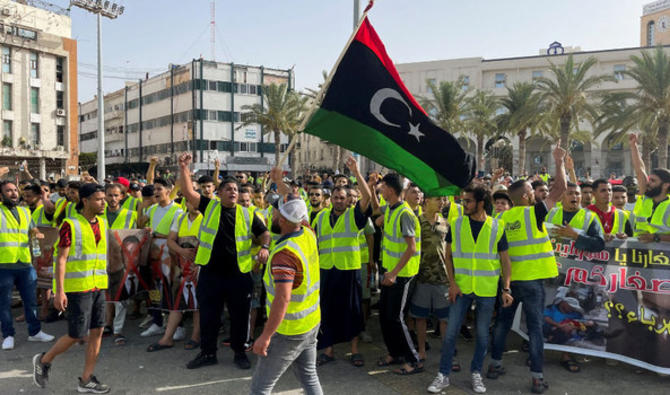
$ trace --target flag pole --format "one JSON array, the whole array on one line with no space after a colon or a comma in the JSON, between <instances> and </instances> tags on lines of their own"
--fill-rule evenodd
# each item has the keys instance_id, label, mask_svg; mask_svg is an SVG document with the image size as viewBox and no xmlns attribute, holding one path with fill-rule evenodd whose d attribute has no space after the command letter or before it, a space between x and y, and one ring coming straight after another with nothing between
<instances>
[{"instance_id":1,"label":"flag pole","mask_svg":"<svg viewBox=\"0 0 670 395\"><path fill-rule=\"evenodd\" d=\"M342 60L344 55L354 39L367 15L368 12L374 4L374 0L370 0L357 24L357 25L340 54L336 62L332 68L328 76L322 85L321 89L315 100L311 104L309 109L298 130L301 131L295 133L291 140L289 145L286 150L276 163L276 167L280 167L284 163L290 152L293 148L297 139L298 133L304 130L307 123L321 103L326 92L330 84L334 74Z\"/></svg>"}]
</instances>

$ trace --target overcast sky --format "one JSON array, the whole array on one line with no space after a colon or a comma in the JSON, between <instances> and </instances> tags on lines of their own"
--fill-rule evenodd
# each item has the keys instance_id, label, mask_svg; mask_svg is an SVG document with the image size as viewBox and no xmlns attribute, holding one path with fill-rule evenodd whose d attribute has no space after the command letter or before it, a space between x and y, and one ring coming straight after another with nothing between
<instances>
[{"instance_id":1,"label":"overcast sky","mask_svg":"<svg viewBox=\"0 0 670 395\"><path fill-rule=\"evenodd\" d=\"M368 15L395 63L480 56L486 58L534 55L554 41L559 41L565 46L579 46L584 50L591 50L639 46L642 6L650 1L632 0L466 0L378 0ZM353 21L353 0L217 0L216 5L216 60L280 68L295 67L296 88L315 87L322 79L321 70L330 70L351 33ZM210 0L121 0L126 12L117 19L103 21L103 62L105 69L104 91L108 93L123 86L123 79L137 80L147 72L154 74L166 70L169 63L183 64L201 56L211 59L210 30ZM96 17L76 8L71 11L73 38L78 39L79 73L79 101L91 100L96 90ZM52 0L59 5L68 4L63 0ZM367 0L361 0L361 9L365 6Z\"/></svg>"}]
</instances>

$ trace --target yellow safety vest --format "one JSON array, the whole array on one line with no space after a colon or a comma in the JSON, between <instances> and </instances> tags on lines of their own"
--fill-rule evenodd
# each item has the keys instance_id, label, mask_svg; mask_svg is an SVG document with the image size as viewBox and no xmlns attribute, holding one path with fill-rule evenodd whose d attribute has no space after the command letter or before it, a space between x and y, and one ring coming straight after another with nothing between
<instances>
[{"instance_id":1,"label":"yellow safety vest","mask_svg":"<svg viewBox=\"0 0 670 395\"><path fill-rule=\"evenodd\" d=\"M653 199L645 196L638 196L636 203L630 217L631 224L633 227L635 238L641 234L646 233L651 233L670 234L670 198L659 203L655 211L653 207Z\"/></svg>"},{"instance_id":2,"label":"yellow safety vest","mask_svg":"<svg viewBox=\"0 0 670 395\"><path fill-rule=\"evenodd\" d=\"M53 218L53 226L58 226L61 224L57 222L61 214L65 211L65 218L74 218L77 213L76 207L77 203L68 201L64 198L60 198L56 203L56 207Z\"/></svg>"},{"instance_id":3,"label":"yellow safety vest","mask_svg":"<svg viewBox=\"0 0 670 395\"><path fill-rule=\"evenodd\" d=\"M360 230L359 233L358 238L360 253L360 258L361 264L370 263L370 259L368 246L366 236L364 233L364 230Z\"/></svg>"},{"instance_id":4,"label":"yellow safety vest","mask_svg":"<svg viewBox=\"0 0 670 395\"><path fill-rule=\"evenodd\" d=\"M121 206L121 208L130 210L131 211L137 211L137 207L139 206L140 200L130 195L127 195L127 197Z\"/></svg>"},{"instance_id":5,"label":"yellow safety vest","mask_svg":"<svg viewBox=\"0 0 670 395\"><path fill-rule=\"evenodd\" d=\"M96 246L95 236L88 220L77 212L73 218L66 218L63 222L69 224L71 231L71 244L65 269L63 288L64 292L82 292L94 289L104 289L108 288L107 261L107 230L106 221L101 217L97 216L101 238ZM52 286L56 288L55 278Z\"/></svg>"},{"instance_id":6,"label":"yellow safety vest","mask_svg":"<svg viewBox=\"0 0 670 395\"><path fill-rule=\"evenodd\" d=\"M315 219L318 244L320 265L321 269L331 269L334 267L339 270L357 270L361 268L360 244L358 236L359 230L356 226L354 212L354 208L347 208L343 214L338 217L334 227L331 227L330 220L330 214L332 209L328 208L320 211Z\"/></svg>"},{"instance_id":7,"label":"yellow safety vest","mask_svg":"<svg viewBox=\"0 0 670 395\"><path fill-rule=\"evenodd\" d=\"M0 203L0 268L2 264L15 264L19 262L27 264L31 262L31 255L29 247L29 229L31 218L28 208L23 206L16 206L19 216L19 222L6 205Z\"/></svg>"},{"instance_id":8,"label":"yellow safety vest","mask_svg":"<svg viewBox=\"0 0 670 395\"><path fill-rule=\"evenodd\" d=\"M178 219L178 237L187 237L191 236L193 237L197 237L202 223L203 215L199 213L195 219L189 225L188 216L188 212L184 212Z\"/></svg>"},{"instance_id":9,"label":"yellow safety vest","mask_svg":"<svg viewBox=\"0 0 670 395\"><path fill-rule=\"evenodd\" d=\"M170 231L170 227L174 218L175 212L181 208L175 203L173 201L171 206L158 224L156 224L153 217L154 217L156 211L159 206L158 202L148 208L149 225L153 230L155 232L161 235L167 236Z\"/></svg>"},{"instance_id":10,"label":"yellow safety vest","mask_svg":"<svg viewBox=\"0 0 670 395\"><path fill-rule=\"evenodd\" d=\"M404 237L402 235L400 225L400 218L401 214L405 213L413 218L415 226L416 251L404 267L398 274L399 277L412 277L418 273L420 263L421 247L421 233L420 222L406 202L401 202L403 203L390 214L390 208L387 204L384 216L384 223L382 253L382 266L388 271L393 270L400 260L407 247Z\"/></svg>"},{"instance_id":11,"label":"yellow safety vest","mask_svg":"<svg viewBox=\"0 0 670 395\"><path fill-rule=\"evenodd\" d=\"M505 211L501 218L505 225L505 231L508 244L511 263L511 281L526 281L556 277L558 273L557 266L551 242L544 226L538 230L534 206L518 206Z\"/></svg>"},{"instance_id":12,"label":"yellow safety vest","mask_svg":"<svg viewBox=\"0 0 670 395\"><path fill-rule=\"evenodd\" d=\"M580 208L578 212L573 217L568 224L571 227L586 233L595 219L596 221L597 215L591 211ZM557 225L563 226L563 216L564 208L553 207L547 215L545 221Z\"/></svg>"},{"instance_id":13,"label":"yellow safety vest","mask_svg":"<svg viewBox=\"0 0 670 395\"><path fill-rule=\"evenodd\" d=\"M35 226L42 227L51 227L53 222L48 220L47 221L44 205L40 204L34 211L31 216L33 222L34 222Z\"/></svg>"},{"instance_id":14,"label":"yellow safety vest","mask_svg":"<svg viewBox=\"0 0 670 395\"><path fill-rule=\"evenodd\" d=\"M112 224L108 224L109 229L132 229L136 227L137 217L137 212L135 211L124 208L120 208L119 212L117 216ZM107 209L106 207L104 217L107 222Z\"/></svg>"},{"instance_id":15,"label":"yellow safety vest","mask_svg":"<svg viewBox=\"0 0 670 395\"><path fill-rule=\"evenodd\" d=\"M271 227L272 229L272 224L274 212L275 209L274 206L269 206L267 212L267 227L271 236L271 249L275 244L276 242L281 236L282 235L272 232Z\"/></svg>"},{"instance_id":16,"label":"yellow safety vest","mask_svg":"<svg viewBox=\"0 0 670 395\"><path fill-rule=\"evenodd\" d=\"M461 205L454 202L451 202L449 207L447 220L448 222L449 223L458 217L463 216L463 210Z\"/></svg>"},{"instance_id":17,"label":"yellow safety vest","mask_svg":"<svg viewBox=\"0 0 670 395\"><path fill-rule=\"evenodd\" d=\"M461 216L451 222L452 235L458 235L452 239L451 245L454 268L455 280L463 294L474 294L481 297L496 297L501 267L498 249L498 243L504 234L504 226L502 222L487 216L475 242L472 235L469 217Z\"/></svg>"},{"instance_id":18,"label":"yellow safety vest","mask_svg":"<svg viewBox=\"0 0 670 395\"><path fill-rule=\"evenodd\" d=\"M301 263L301 270L303 274L303 280L299 287L291 291L291 298L282 321L277 329L277 333L288 336L303 334L313 330L320 322L321 318L319 293L320 281L319 255L317 247L316 236L308 227L304 227L296 235L280 240L273 250L269 258L270 263L275 255L281 251L288 250L298 257ZM265 271L264 278L265 288L267 292L266 305L266 310L269 317L271 306L275 296L275 289L274 280L271 273L271 264L268 264Z\"/></svg>"},{"instance_id":19,"label":"yellow safety vest","mask_svg":"<svg viewBox=\"0 0 670 395\"><path fill-rule=\"evenodd\" d=\"M252 267L251 247L252 245L252 224L253 214L247 209L236 203L235 234L238 267L242 273L247 273L251 271ZM201 265L207 265L210 259L213 246L219 226L221 211L221 205L219 201L211 199L204 213L205 220L201 223L198 235L200 242L194 263Z\"/></svg>"}]
</instances>

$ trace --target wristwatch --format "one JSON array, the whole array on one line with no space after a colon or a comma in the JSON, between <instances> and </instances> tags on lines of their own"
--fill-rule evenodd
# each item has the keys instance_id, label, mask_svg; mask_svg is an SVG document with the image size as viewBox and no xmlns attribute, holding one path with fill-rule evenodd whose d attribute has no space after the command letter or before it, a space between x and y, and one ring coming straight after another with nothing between
<instances>
[{"instance_id":1,"label":"wristwatch","mask_svg":"<svg viewBox=\"0 0 670 395\"><path fill-rule=\"evenodd\" d=\"M657 233L655 233L653 238L654 242L660 242L661 240L660 235Z\"/></svg>"},{"instance_id":2,"label":"wristwatch","mask_svg":"<svg viewBox=\"0 0 670 395\"><path fill-rule=\"evenodd\" d=\"M261 245L261 248L264 249L269 250L270 248L270 246L266 244Z\"/></svg>"}]
</instances>

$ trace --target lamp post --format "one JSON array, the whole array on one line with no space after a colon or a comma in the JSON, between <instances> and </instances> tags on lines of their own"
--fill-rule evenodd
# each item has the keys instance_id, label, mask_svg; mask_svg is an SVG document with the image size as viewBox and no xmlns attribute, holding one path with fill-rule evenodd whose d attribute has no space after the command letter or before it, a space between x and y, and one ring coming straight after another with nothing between
<instances>
[{"instance_id":1,"label":"lamp post","mask_svg":"<svg viewBox=\"0 0 670 395\"><path fill-rule=\"evenodd\" d=\"M103 82L102 59L102 28L101 21L103 16L111 19L115 19L123 13L125 8L109 1L95 0L71 0L70 6L78 7L97 15L97 88L98 110L97 116L98 120L98 179L100 184L104 184L105 174L105 168L104 113Z\"/></svg>"}]
</instances>

